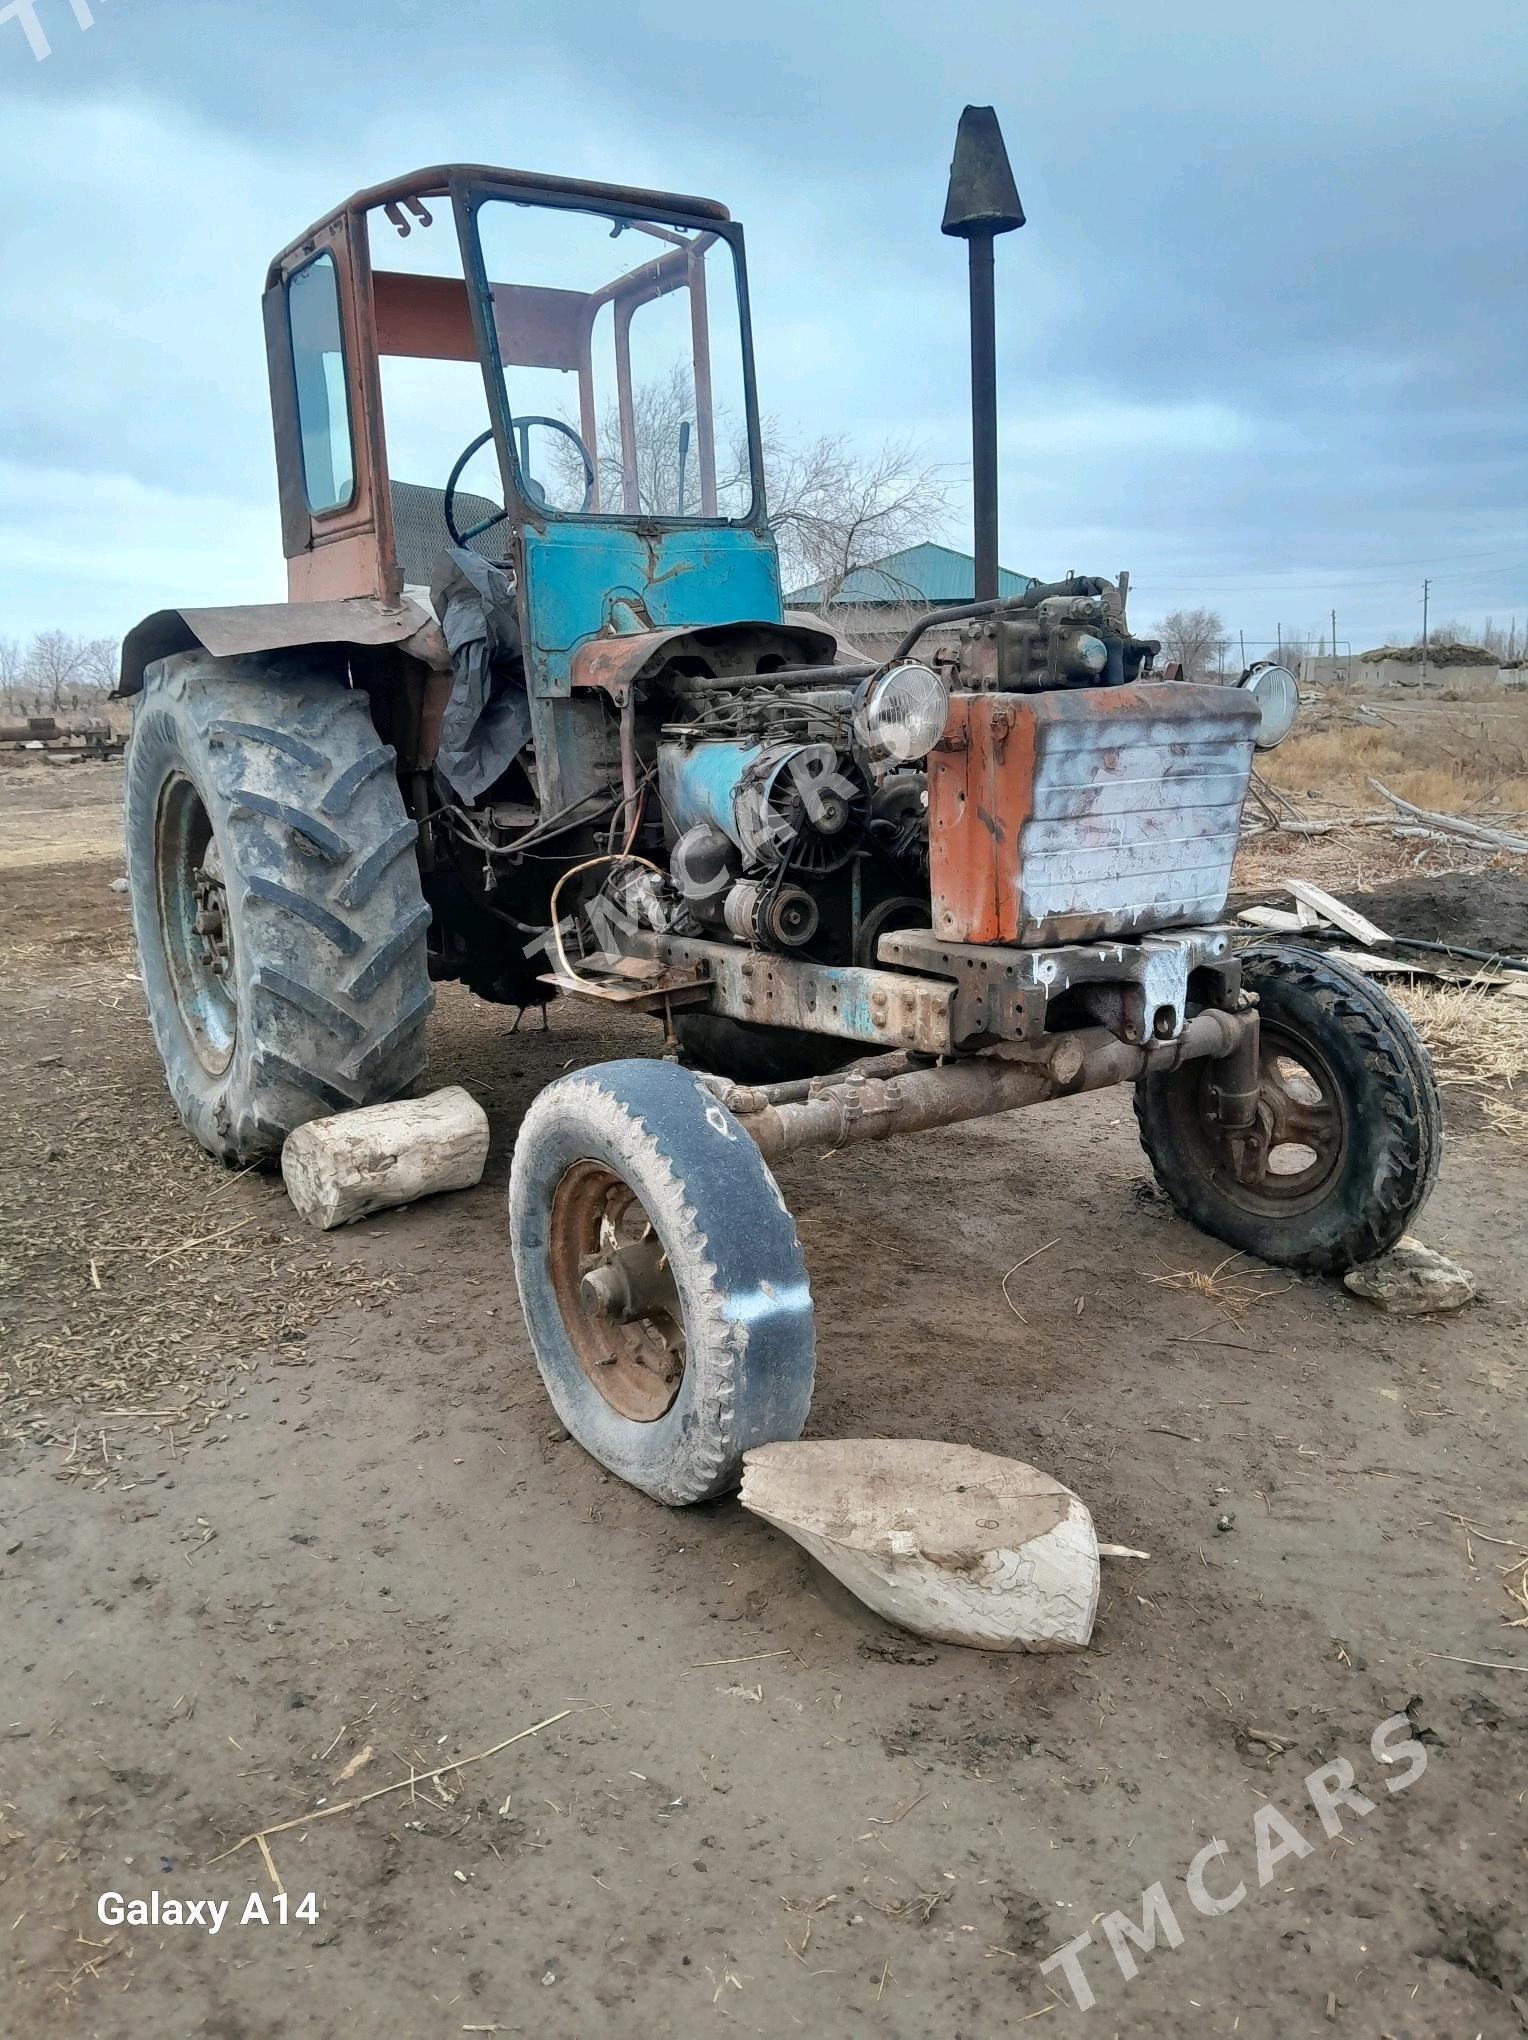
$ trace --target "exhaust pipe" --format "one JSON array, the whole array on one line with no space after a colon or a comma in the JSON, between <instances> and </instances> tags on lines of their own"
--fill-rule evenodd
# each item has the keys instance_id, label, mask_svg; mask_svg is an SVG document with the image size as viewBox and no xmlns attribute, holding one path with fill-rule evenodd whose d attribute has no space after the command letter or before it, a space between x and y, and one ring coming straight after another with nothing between
<instances>
[{"instance_id":1,"label":"exhaust pipe","mask_svg":"<svg viewBox=\"0 0 1528 2040\"><path fill-rule=\"evenodd\" d=\"M993 244L995 236L1024 226L1025 219L994 108L967 105L960 117L942 226L944 234L967 239L969 264L975 601L994 601L998 594L998 502L994 271Z\"/></svg>"}]
</instances>

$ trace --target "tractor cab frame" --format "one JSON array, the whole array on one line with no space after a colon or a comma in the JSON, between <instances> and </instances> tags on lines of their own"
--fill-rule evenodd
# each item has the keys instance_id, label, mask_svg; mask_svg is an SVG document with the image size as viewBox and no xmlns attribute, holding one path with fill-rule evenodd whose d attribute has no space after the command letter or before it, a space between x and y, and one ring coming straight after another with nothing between
<instances>
[{"instance_id":1,"label":"tractor cab frame","mask_svg":"<svg viewBox=\"0 0 1528 2040\"><path fill-rule=\"evenodd\" d=\"M486 405L512 530L542 539L586 515L596 520L605 545L562 537L604 557L607 588L620 582L628 554L617 519L636 519L677 541L705 526L734 536L724 552L772 554L761 491L751 487L743 515L718 508L716 424L711 372L710 299L719 265L705 260L721 249L730 260L722 272L734 294L749 474L758 477L761 459L742 232L721 205L699 198L460 165L425 170L358 193L278 254L267 273L264 311L283 533L292 601L361 596L397 601L406 582L391 494L380 365L386 357L476 362L482 369ZM688 299L695 401L693 506L678 516L641 500L630 334L639 308L677 291ZM575 424L587 450L599 436L593 355L596 322L613 313L612 351L621 458L614 479L595 463L587 512L551 506L525 476L525 442L516 445L508 378L519 366L566 371L576 382ZM507 206L600 220L623 253L642 235L646 260L628 265L612 259L608 278L588 291L489 274L483 247L483 215ZM349 485L315 504L305 471L305 450L321 440L333 385L303 390L293 344L292 285L325 261L331 266L348 422ZM383 235L405 241L435 227L442 208L453 220L461 262L456 276L389 267L376 245ZM552 683L567 683L554 661ZM304 434L305 395L312 421Z\"/></svg>"}]
</instances>

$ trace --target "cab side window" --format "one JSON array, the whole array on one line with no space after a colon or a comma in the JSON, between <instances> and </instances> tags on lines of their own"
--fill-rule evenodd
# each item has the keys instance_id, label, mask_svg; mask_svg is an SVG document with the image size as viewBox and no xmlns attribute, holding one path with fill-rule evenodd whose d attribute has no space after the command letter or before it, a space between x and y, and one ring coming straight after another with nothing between
<instances>
[{"instance_id":1,"label":"cab side window","mask_svg":"<svg viewBox=\"0 0 1528 2040\"><path fill-rule=\"evenodd\" d=\"M355 495L354 454L341 325L338 276L332 254L325 251L287 279L287 305L296 390L306 496L310 514L319 515L349 506Z\"/></svg>"}]
</instances>

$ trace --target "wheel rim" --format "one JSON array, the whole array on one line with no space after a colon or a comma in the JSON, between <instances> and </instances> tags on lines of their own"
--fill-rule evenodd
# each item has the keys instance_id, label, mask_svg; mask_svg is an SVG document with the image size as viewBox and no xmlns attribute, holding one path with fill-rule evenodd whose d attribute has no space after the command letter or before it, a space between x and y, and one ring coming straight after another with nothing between
<instances>
[{"instance_id":1,"label":"wheel rim","mask_svg":"<svg viewBox=\"0 0 1528 2040\"><path fill-rule=\"evenodd\" d=\"M178 773L167 781L159 798L155 837L155 871L158 918L173 993L181 1022L199 1062L209 1074L220 1075L231 1063L237 1034L233 934L220 852L205 806L191 781Z\"/></svg>"},{"instance_id":2,"label":"wheel rim","mask_svg":"<svg viewBox=\"0 0 1528 2040\"><path fill-rule=\"evenodd\" d=\"M1257 1124L1252 1139L1227 1133L1218 1120L1209 1065L1199 1066L1189 1096L1189 1139L1202 1167L1226 1195L1245 1208L1270 1216L1289 1216L1318 1204L1326 1197L1347 1161L1349 1142L1347 1108L1341 1087L1316 1045L1265 1019L1260 1025Z\"/></svg>"},{"instance_id":3,"label":"wheel rim","mask_svg":"<svg viewBox=\"0 0 1528 2040\"><path fill-rule=\"evenodd\" d=\"M631 1186L603 1164L588 1160L575 1163L563 1176L553 1196L549 1228L551 1275L558 1308L582 1369L609 1405L634 1422L653 1422L665 1415L678 1395L686 1363L682 1305L667 1255L652 1219Z\"/></svg>"}]
</instances>

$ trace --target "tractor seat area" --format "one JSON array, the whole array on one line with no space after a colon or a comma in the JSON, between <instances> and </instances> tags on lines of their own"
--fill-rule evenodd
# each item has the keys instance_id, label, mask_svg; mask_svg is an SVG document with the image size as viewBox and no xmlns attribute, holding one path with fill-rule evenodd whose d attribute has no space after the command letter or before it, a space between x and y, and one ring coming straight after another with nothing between
<instances>
[{"instance_id":1,"label":"tractor seat area","mask_svg":"<svg viewBox=\"0 0 1528 2040\"><path fill-rule=\"evenodd\" d=\"M428 589L441 557L450 550L451 542L444 518L445 493L442 489L396 480L389 483L396 551L405 586ZM458 489L455 500L458 525L467 528L492 514L498 506L492 500ZM483 534L471 547L497 565L507 563L510 528L507 522Z\"/></svg>"}]
</instances>

